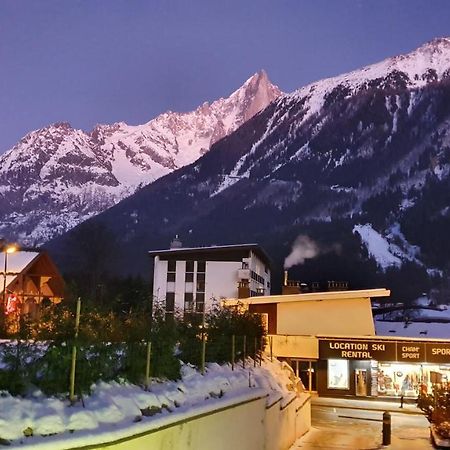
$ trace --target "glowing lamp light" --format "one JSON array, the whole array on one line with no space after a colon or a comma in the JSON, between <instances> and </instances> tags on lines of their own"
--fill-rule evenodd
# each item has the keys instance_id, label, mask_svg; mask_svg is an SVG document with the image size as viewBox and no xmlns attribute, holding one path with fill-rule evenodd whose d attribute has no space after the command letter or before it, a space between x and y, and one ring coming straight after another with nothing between
<instances>
[{"instance_id":1,"label":"glowing lamp light","mask_svg":"<svg viewBox=\"0 0 450 450\"><path fill-rule=\"evenodd\" d=\"M3 282L3 306L2 304L5 313L5 308L7 308L7 294L6 290L7 278L7 267L8 257L7 259L8 254L11 254L17 251L17 246L13 244L10 244L3 247L3 252L5 253L4 258Z\"/></svg>"}]
</instances>

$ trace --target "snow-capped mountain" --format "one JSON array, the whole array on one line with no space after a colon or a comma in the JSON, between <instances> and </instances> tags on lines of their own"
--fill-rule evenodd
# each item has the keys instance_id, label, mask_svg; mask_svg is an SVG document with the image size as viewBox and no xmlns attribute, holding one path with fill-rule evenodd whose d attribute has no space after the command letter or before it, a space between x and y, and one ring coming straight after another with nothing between
<instances>
[{"instance_id":1,"label":"snow-capped mountain","mask_svg":"<svg viewBox=\"0 0 450 450\"><path fill-rule=\"evenodd\" d=\"M443 240L441 236L450 226L450 38L435 40L406 55L395 57L350 73L317 82L279 98L228 136L213 145L210 151L193 164L167 176L146 187L85 225L101 224L111 230L123 245L130 270L145 267L145 252L140 253L142 248L162 248L177 234L189 245L223 244L260 241L281 265L298 234L307 234L325 250L316 259L305 262L300 271L303 279L313 276L313 267L329 279L353 279L353 286L367 286L377 269L387 277L399 272L411 279L407 287L426 290L426 273L440 274L450 262L450 240ZM384 261L376 260L376 253L367 243L379 241ZM71 234L50 244L55 250L70 239Z\"/></svg>"},{"instance_id":2,"label":"snow-capped mountain","mask_svg":"<svg viewBox=\"0 0 450 450\"><path fill-rule=\"evenodd\" d=\"M142 125L132 126L122 122L109 125L98 125L89 133L75 129L66 123L57 123L28 134L9 151L0 156L0 235L26 243L41 243L115 204L141 187L179 168L191 163L207 152L211 145L236 129L247 120L260 111L281 94L280 90L270 82L265 72L261 71L253 76L227 98L222 98L211 103L204 103L194 111L185 113L167 112Z\"/></svg>"}]
</instances>

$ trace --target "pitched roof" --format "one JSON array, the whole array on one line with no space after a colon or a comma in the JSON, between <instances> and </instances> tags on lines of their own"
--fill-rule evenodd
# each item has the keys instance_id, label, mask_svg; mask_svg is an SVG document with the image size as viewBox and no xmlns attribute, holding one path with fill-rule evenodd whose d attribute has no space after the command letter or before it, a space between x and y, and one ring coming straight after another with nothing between
<instances>
[{"instance_id":1,"label":"pitched roof","mask_svg":"<svg viewBox=\"0 0 450 450\"><path fill-rule=\"evenodd\" d=\"M9 286L17 277L17 275L24 271L41 253L34 251L18 251L16 252L7 254L6 281L6 286ZM0 252L0 293L2 293L3 289L5 269L5 252Z\"/></svg>"}]
</instances>

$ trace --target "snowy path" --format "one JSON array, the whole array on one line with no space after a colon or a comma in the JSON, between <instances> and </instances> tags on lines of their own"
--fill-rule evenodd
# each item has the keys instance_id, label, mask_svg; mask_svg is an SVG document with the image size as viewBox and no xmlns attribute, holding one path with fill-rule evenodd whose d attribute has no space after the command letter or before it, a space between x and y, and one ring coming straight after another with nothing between
<instances>
[{"instance_id":1,"label":"snowy path","mask_svg":"<svg viewBox=\"0 0 450 450\"><path fill-rule=\"evenodd\" d=\"M428 423L425 417L421 415L398 413L391 413L392 421L392 444L387 447L381 445L382 440L381 433L382 423L373 420L382 418L381 411L329 407L318 405L312 405L312 429L292 446L290 450L309 449L324 449L328 450L339 449L365 450L386 448L401 450L432 449L433 447L430 441Z\"/></svg>"}]
</instances>

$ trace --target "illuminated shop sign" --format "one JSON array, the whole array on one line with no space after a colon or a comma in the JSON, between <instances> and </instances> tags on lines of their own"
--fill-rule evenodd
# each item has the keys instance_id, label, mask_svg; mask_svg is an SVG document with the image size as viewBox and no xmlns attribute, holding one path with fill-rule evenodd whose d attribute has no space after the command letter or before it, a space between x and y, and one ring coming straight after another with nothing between
<instances>
[{"instance_id":1,"label":"illuminated shop sign","mask_svg":"<svg viewBox=\"0 0 450 450\"><path fill-rule=\"evenodd\" d=\"M412 362L450 363L450 344L429 343L409 341L407 342L396 341L356 340L334 339L319 339L319 355L321 359L331 359L340 358L344 359L365 360Z\"/></svg>"},{"instance_id":2,"label":"illuminated shop sign","mask_svg":"<svg viewBox=\"0 0 450 450\"><path fill-rule=\"evenodd\" d=\"M444 344L426 343L426 357L427 357L426 361L435 363L450 362L450 344Z\"/></svg>"}]
</instances>

